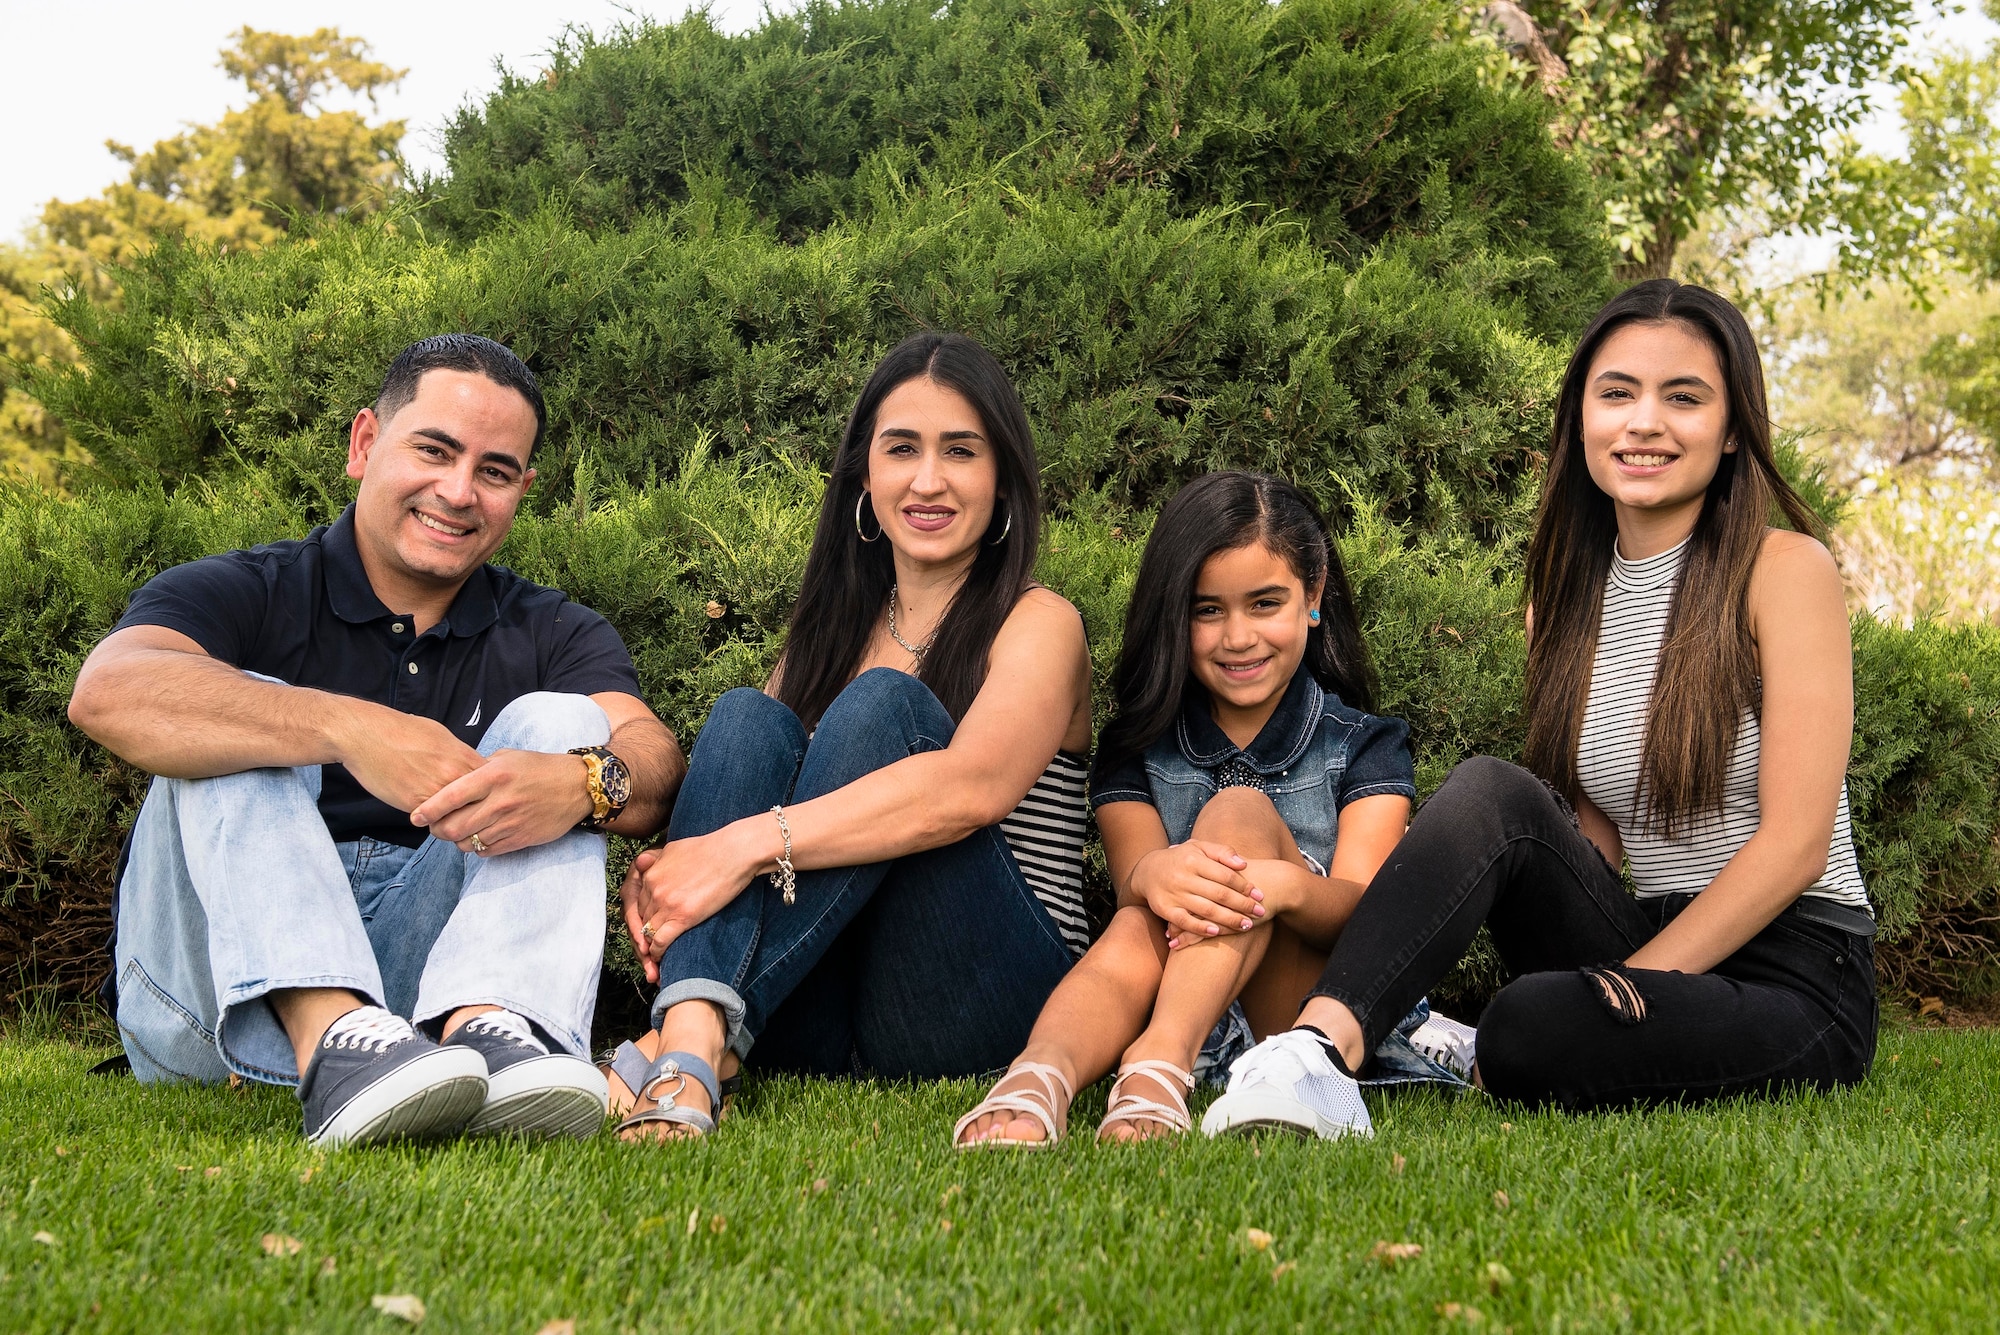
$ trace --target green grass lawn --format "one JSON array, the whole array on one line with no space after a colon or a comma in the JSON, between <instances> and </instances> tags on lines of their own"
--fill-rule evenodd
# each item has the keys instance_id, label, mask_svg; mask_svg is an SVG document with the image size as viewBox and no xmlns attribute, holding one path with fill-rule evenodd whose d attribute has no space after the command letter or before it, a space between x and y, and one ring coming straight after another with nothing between
<instances>
[{"instance_id":1,"label":"green grass lawn","mask_svg":"<svg viewBox=\"0 0 2000 1335\"><path fill-rule=\"evenodd\" d=\"M1867 1085L1847 1095L1580 1119L1423 1095L1377 1104L1378 1137L1368 1142L1201 1141L1101 1149L1088 1140L1103 1090L1085 1094L1078 1137L1049 1155L953 1154L948 1127L979 1092L974 1086L753 1082L734 1118L710 1142L628 1148L609 1139L540 1147L493 1143L319 1154L303 1145L293 1096L274 1089L151 1088L84 1075L108 1047L56 1040L47 1024L0 1039L0 1330L263 1331L408 1329L370 1306L374 1295L416 1294L429 1310L422 1329L533 1333L568 1318L579 1332L885 1328L1326 1330L1331 1329L1993 1329L2000 1324L2000 1244L1993 1187L2000 1160L2000 1032L1889 1032ZM1388 1266L1371 1256L1378 1243L1418 1243L1422 1254Z\"/></svg>"}]
</instances>

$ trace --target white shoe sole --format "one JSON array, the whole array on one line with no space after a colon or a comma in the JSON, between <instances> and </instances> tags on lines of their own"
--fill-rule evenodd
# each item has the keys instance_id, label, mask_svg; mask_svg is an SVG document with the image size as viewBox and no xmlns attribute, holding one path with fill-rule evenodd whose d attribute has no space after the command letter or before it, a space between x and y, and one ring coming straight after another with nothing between
<instances>
[{"instance_id":1,"label":"white shoe sole","mask_svg":"<svg viewBox=\"0 0 2000 1335\"><path fill-rule=\"evenodd\" d=\"M1331 1140L1349 1136L1369 1138L1373 1135L1372 1122L1363 1108L1359 1122L1344 1122L1324 1117L1303 1102L1275 1090L1254 1088L1226 1093L1209 1107L1202 1121L1202 1132L1209 1137L1252 1134L1267 1131L1281 1131L1303 1138L1310 1136Z\"/></svg>"},{"instance_id":2,"label":"white shoe sole","mask_svg":"<svg viewBox=\"0 0 2000 1335\"><path fill-rule=\"evenodd\" d=\"M466 1127L466 1134L586 1138L600 1130L608 1114L609 1094L607 1079L595 1066L574 1057L553 1055L517 1063L488 1078L484 1102Z\"/></svg>"},{"instance_id":3,"label":"white shoe sole","mask_svg":"<svg viewBox=\"0 0 2000 1335\"><path fill-rule=\"evenodd\" d=\"M397 1140L420 1140L444 1137L460 1132L485 1101L487 1085L484 1058L469 1049L441 1048L392 1071L355 1095L308 1141L316 1147L357 1147Z\"/></svg>"}]
</instances>

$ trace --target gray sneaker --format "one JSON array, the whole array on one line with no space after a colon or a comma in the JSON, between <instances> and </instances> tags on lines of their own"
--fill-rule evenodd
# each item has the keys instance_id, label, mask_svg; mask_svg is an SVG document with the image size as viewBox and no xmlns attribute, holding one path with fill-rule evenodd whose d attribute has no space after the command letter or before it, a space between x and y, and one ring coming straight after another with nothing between
<instances>
[{"instance_id":1,"label":"gray sneaker","mask_svg":"<svg viewBox=\"0 0 2000 1335\"><path fill-rule=\"evenodd\" d=\"M486 1070L477 1053L441 1047L415 1031L409 1022L379 1007L368 1006L346 1014L329 1027L298 1085L307 1141L316 1147L361 1146L387 1141L432 1139L456 1134L480 1107L486 1096Z\"/></svg>"},{"instance_id":2,"label":"gray sneaker","mask_svg":"<svg viewBox=\"0 0 2000 1335\"><path fill-rule=\"evenodd\" d=\"M1275 1130L1329 1139L1347 1136L1373 1137L1372 1122L1356 1081L1333 1064L1317 1036L1300 1029L1274 1034L1245 1053L1231 1065L1228 1090L1209 1107L1202 1121L1202 1131L1210 1137Z\"/></svg>"},{"instance_id":3,"label":"gray sneaker","mask_svg":"<svg viewBox=\"0 0 2000 1335\"><path fill-rule=\"evenodd\" d=\"M609 1094L607 1078L592 1063L566 1053L551 1053L522 1017L505 1010L478 1015L456 1029L443 1046L476 1052L483 1058L487 1079L485 1100L466 1128L467 1134L481 1134L586 1138L600 1129L608 1112Z\"/></svg>"}]
</instances>

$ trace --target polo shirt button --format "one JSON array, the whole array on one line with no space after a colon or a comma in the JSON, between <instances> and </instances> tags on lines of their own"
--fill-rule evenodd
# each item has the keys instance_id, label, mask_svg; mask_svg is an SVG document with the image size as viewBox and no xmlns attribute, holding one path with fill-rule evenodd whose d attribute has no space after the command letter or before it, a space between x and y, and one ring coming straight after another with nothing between
<instances>
[{"instance_id":1,"label":"polo shirt button","mask_svg":"<svg viewBox=\"0 0 2000 1335\"><path fill-rule=\"evenodd\" d=\"M412 662L408 664L407 669L410 675L417 675L419 671L418 663Z\"/></svg>"},{"instance_id":2,"label":"polo shirt button","mask_svg":"<svg viewBox=\"0 0 2000 1335\"><path fill-rule=\"evenodd\" d=\"M403 633L405 627L403 622L397 622L392 624L392 631L398 634Z\"/></svg>"}]
</instances>

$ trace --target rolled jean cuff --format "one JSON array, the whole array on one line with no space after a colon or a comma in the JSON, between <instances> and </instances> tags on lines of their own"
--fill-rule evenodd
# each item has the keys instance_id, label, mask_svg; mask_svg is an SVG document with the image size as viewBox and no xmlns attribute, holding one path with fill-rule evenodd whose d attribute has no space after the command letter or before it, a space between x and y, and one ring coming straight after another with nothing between
<instances>
[{"instance_id":1,"label":"rolled jean cuff","mask_svg":"<svg viewBox=\"0 0 2000 1335\"><path fill-rule=\"evenodd\" d=\"M653 1002L651 1017L654 1029L659 1029L668 1009L683 1002L705 1000L723 1009L727 1028L726 1047L736 1053L739 1059L746 1059L754 1040L745 1027L747 1007L740 995L731 987L715 980L694 978L682 980L663 986Z\"/></svg>"}]
</instances>

